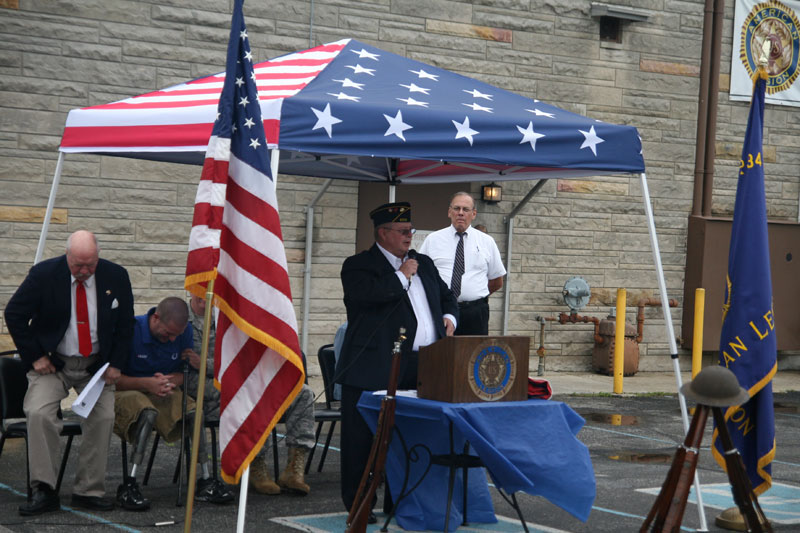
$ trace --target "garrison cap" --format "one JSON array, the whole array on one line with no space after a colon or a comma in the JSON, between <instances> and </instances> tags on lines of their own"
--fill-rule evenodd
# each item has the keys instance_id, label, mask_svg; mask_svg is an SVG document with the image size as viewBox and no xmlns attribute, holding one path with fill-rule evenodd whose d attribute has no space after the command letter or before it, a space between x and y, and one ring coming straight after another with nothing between
<instances>
[{"instance_id":1,"label":"garrison cap","mask_svg":"<svg viewBox=\"0 0 800 533\"><path fill-rule=\"evenodd\" d=\"M409 202L395 202L381 205L370 212L370 217L372 218L374 226L377 227L383 224L397 222L411 222L411 207Z\"/></svg>"}]
</instances>

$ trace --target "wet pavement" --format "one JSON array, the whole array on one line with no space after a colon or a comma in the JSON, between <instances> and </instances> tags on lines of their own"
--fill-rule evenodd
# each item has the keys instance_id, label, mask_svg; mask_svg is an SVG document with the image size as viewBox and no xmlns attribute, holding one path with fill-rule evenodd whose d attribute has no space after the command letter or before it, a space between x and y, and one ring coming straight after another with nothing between
<instances>
[{"instance_id":1,"label":"wet pavement","mask_svg":"<svg viewBox=\"0 0 800 533\"><path fill-rule=\"evenodd\" d=\"M605 532L638 531L666 478L677 444L685 439L674 375L646 376L644 372L626 380L624 395L612 395L606 375L551 373L555 400L566 403L587 421L577 437L589 448L597 484L597 495L588 521L584 523L539 496L516 494L529 531ZM183 531L184 507L176 507L176 486L171 483L177 456L177 447L160 444L149 483L142 490L153 503L151 510L139 514L121 510L91 514L68 508L80 438L76 440L61 490L62 510L29 519L18 516L17 508L25 499L25 452L22 439L7 440L0 456L0 531L22 532ZM344 531L345 513L339 497L338 450L338 428L323 469L317 473L319 452L306 479L312 490L308 496L248 494L244 531L290 532L295 531ZM800 374L786 371L775 378L775 417L777 452L772 471L774 486L759 499L776 531L800 531L800 419ZM714 461L709 450L712 426L710 420L705 429L698 465L708 531L724 531L713 524L720 511L732 505L725 472ZM236 531L237 505L218 506L197 501L193 506L192 531L203 532ZM461 526L458 531L523 531L515 512L495 489L491 489L495 510L500 521L496 524ZM114 437L106 486L111 495L122 478L119 438ZM684 532L698 529L700 522L693 491L682 522ZM285 449L281 446L281 466L286 462ZM394 523L389 531L401 531Z\"/></svg>"}]
</instances>

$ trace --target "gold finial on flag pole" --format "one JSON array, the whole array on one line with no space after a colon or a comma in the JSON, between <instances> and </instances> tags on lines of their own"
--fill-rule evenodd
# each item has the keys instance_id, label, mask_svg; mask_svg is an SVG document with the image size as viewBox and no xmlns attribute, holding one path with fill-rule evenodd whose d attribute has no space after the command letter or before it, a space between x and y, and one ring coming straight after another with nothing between
<instances>
[{"instance_id":1,"label":"gold finial on flag pole","mask_svg":"<svg viewBox=\"0 0 800 533\"><path fill-rule=\"evenodd\" d=\"M758 58L758 66L756 71L753 76L753 80L754 84L759 79L767 80L768 78L767 67L769 63L769 58L772 46L771 40L767 37L765 37L761 46L761 52Z\"/></svg>"}]
</instances>

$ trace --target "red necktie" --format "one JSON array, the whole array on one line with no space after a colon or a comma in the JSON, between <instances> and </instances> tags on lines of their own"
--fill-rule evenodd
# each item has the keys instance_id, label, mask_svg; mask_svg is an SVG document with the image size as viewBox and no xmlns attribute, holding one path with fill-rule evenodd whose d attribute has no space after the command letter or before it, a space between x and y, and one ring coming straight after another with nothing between
<instances>
[{"instance_id":1,"label":"red necktie","mask_svg":"<svg viewBox=\"0 0 800 533\"><path fill-rule=\"evenodd\" d=\"M92 345L89 321L87 300L85 288L82 281L78 281L76 288L76 317L79 347L79 353L87 358L92 352Z\"/></svg>"}]
</instances>

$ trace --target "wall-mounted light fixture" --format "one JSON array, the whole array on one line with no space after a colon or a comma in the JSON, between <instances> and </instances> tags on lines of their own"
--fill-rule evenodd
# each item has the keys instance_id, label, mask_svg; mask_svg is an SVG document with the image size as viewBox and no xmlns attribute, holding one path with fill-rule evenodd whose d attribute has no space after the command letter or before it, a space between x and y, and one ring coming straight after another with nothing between
<instances>
[{"instance_id":1,"label":"wall-mounted light fixture","mask_svg":"<svg viewBox=\"0 0 800 533\"><path fill-rule=\"evenodd\" d=\"M502 200L502 190L501 186L493 182L482 186L482 200L488 204L494 204Z\"/></svg>"}]
</instances>

